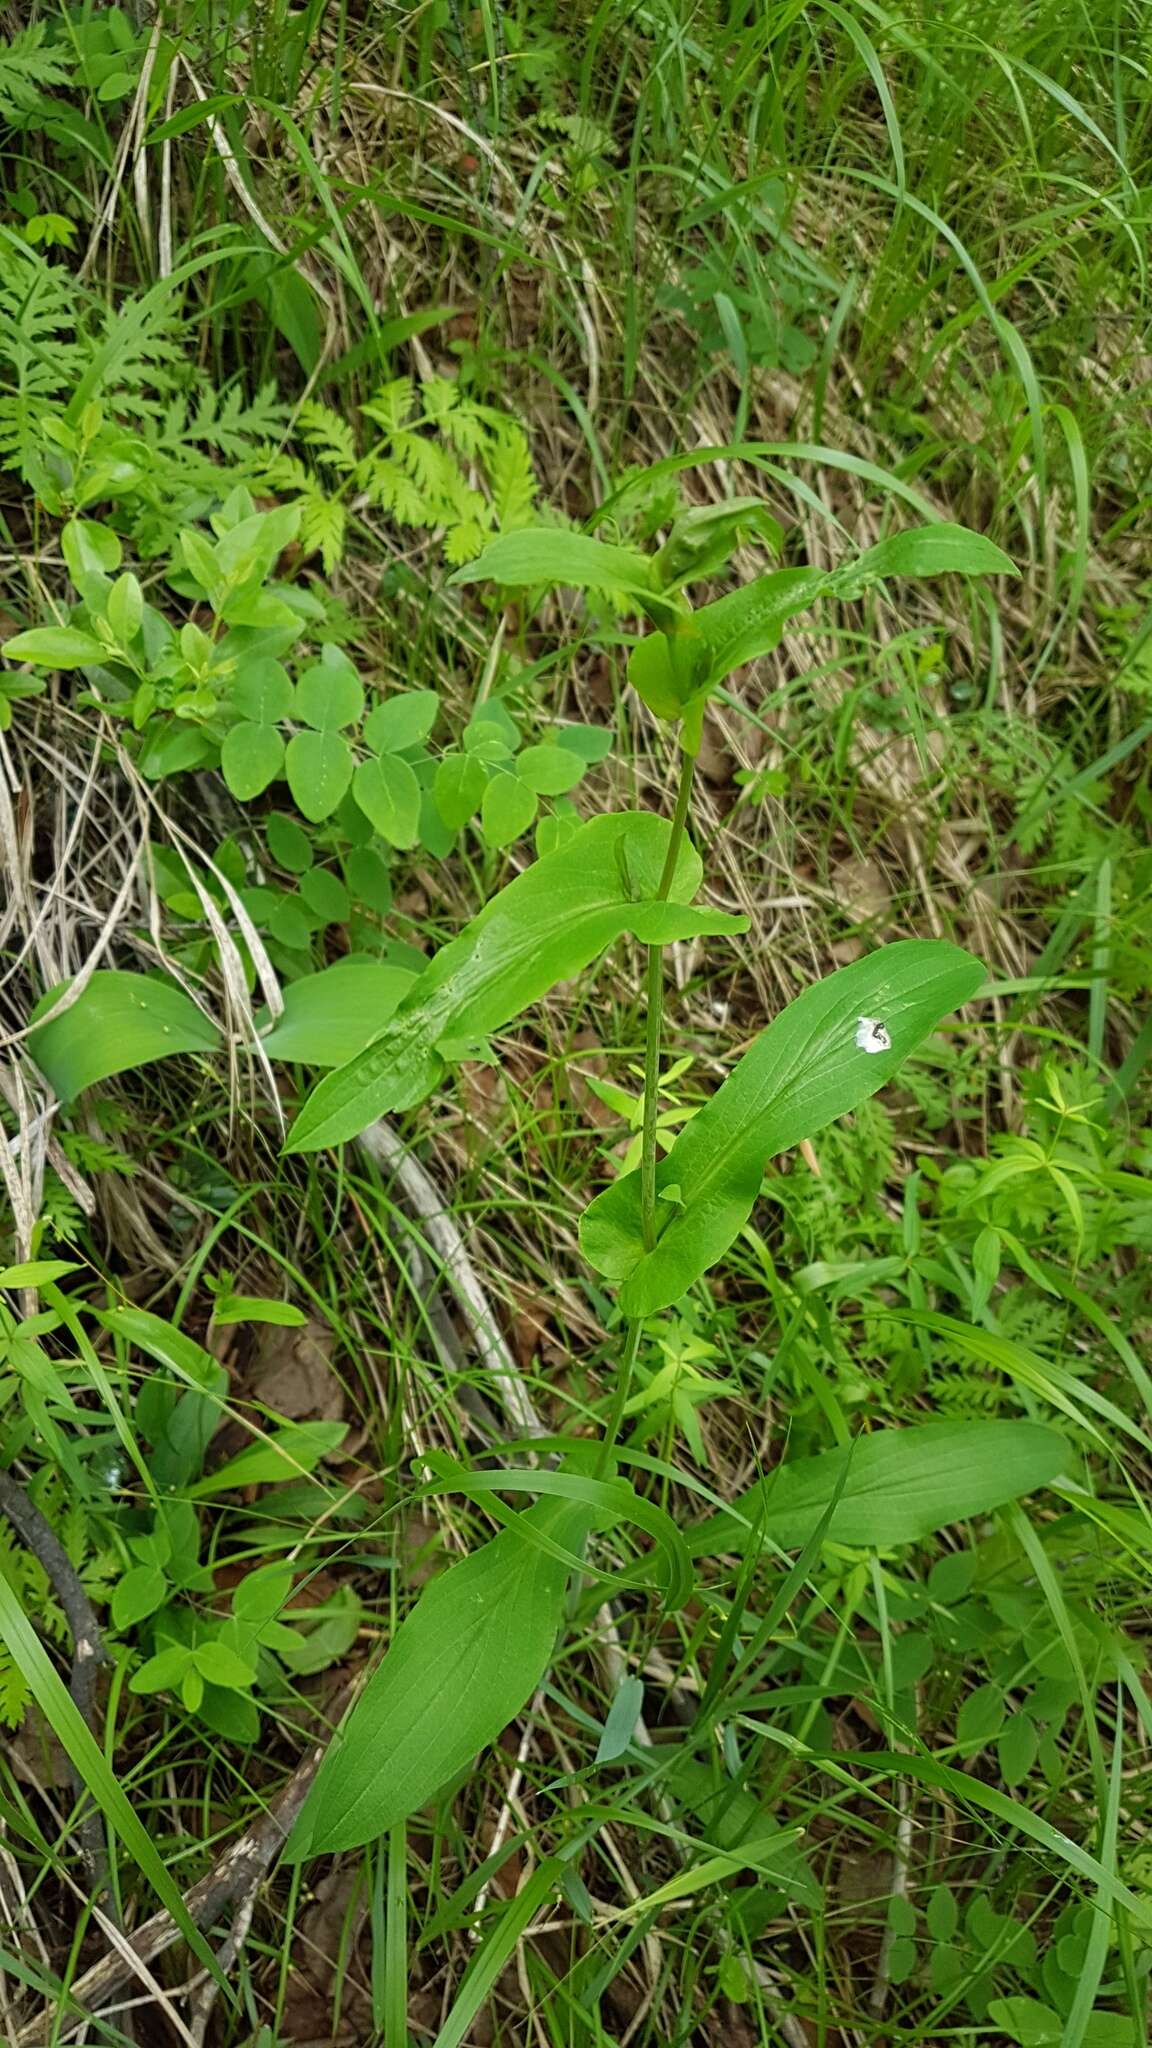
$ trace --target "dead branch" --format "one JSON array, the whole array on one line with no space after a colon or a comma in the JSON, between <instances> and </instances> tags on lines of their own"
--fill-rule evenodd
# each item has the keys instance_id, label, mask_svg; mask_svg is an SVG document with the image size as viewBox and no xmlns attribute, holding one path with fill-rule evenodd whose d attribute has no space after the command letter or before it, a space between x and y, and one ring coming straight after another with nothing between
<instances>
[{"instance_id":1,"label":"dead branch","mask_svg":"<svg viewBox=\"0 0 1152 2048\"><path fill-rule=\"evenodd\" d=\"M0 1472L0 1508L25 1546L43 1567L60 1602L74 1644L69 1686L72 1701L95 1739L99 1740L96 1677L99 1667L109 1661L95 1612L76 1571L50 1525L23 1488L9 1473ZM85 1782L73 1762L71 1766L73 1786L81 1816L76 1829L94 1897L104 1890L107 1878L107 1861L103 1824L99 1812L91 1806Z\"/></svg>"}]
</instances>

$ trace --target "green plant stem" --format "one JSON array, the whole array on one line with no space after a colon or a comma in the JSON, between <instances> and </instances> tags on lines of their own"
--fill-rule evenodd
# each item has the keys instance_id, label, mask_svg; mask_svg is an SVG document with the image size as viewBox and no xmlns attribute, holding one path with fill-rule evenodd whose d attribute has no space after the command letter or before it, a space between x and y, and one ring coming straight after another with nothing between
<instances>
[{"instance_id":1,"label":"green plant stem","mask_svg":"<svg viewBox=\"0 0 1152 2048\"><path fill-rule=\"evenodd\" d=\"M642 1225L645 1248L650 1251L656 1243L656 1188L658 1095L663 1011L663 946L651 945L647 950L644 1106L642 1127L641 1176ZM601 1476L607 1468L619 1434L629 1396L642 1326L640 1319L630 1322L618 1373L615 1394L603 1437L598 1465ZM682 752L676 798L667 850L657 893L658 900L668 900L686 830L695 757Z\"/></svg>"},{"instance_id":2,"label":"green plant stem","mask_svg":"<svg viewBox=\"0 0 1152 2048\"><path fill-rule=\"evenodd\" d=\"M644 1249L651 1252L656 1242L656 1205L657 1129L663 1000L663 946L648 946L644 1098L641 1161L641 1212ZM668 846L657 895L662 902L668 898L686 828L695 758L685 752L681 757L680 775Z\"/></svg>"},{"instance_id":3,"label":"green plant stem","mask_svg":"<svg viewBox=\"0 0 1152 2048\"><path fill-rule=\"evenodd\" d=\"M607 1476L611 1468L613 1451L618 1438L630 1392L635 1362L638 1352L642 1326L640 1318L628 1322L624 1349L619 1365L614 1396L600 1447L596 1465L596 1477L601 1478Z\"/></svg>"}]
</instances>

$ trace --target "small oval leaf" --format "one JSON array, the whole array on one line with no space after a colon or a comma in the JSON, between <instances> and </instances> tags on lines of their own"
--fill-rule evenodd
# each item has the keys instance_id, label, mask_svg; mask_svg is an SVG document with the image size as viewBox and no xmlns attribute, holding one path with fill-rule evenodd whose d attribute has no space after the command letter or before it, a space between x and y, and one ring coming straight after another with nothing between
<instances>
[{"instance_id":1,"label":"small oval leaf","mask_svg":"<svg viewBox=\"0 0 1152 2048\"><path fill-rule=\"evenodd\" d=\"M439 698L434 690L410 690L397 693L378 703L369 713L363 728L363 737L366 745L381 753L400 752L417 745L425 739L433 728L439 709Z\"/></svg>"},{"instance_id":2,"label":"small oval leaf","mask_svg":"<svg viewBox=\"0 0 1152 2048\"><path fill-rule=\"evenodd\" d=\"M537 798L532 788L512 774L498 770L491 778L484 793L481 811L481 822L484 838L491 847L500 848L511 844L534 823L537 810Z\"/></svg>"},{"instance_id":3,"label":"small oval leaf","mask_svg":"<svg viewBox=\"0 0 1152 2048\"><path fill-rule=\"evenodd\" d=\"M578 784L584 773L585 764L571 748L545 743L525 748L515 760L515 772L528 788L540 795L554 796L566 793Z\"/></svg>"},{"instance_id":4,"label":"small oval leaf","mask_svg":"<svg viewBox=\"0 0 1152 2048\"><path fill-rule=\"evenodd\" d=\"M303 815L314 823L323 821L338 808L352 780L353 760L348 745L338 731L307 730L299 732L289 741L285 757L285 768L291 793Z\"/></svg>"},{"instance_id":5,"label":"small oval leaf","mask_svg":"<svg viewBox=\"0 0 1152 2048\"><path fill-rule=\"evenodd\" d=\"M450 752L442 756L437 766L433 788L434 801L441 818L450 831L457 831L474 816L482 801L488 780L486 768L475 753Z\"/></svg>"},{"instance_id":6,"label":"small oval leaf","mask_svg":"<svg viewBox=\"0 0 1152 2048\"><path fill-rule=\"evenodd\" d=\"M398 849L406 849L415 845L418 839L421 795L420 787L412 767L394 755L385 754L359 763L352 783L356 803L382 838Z\"/></svg>"},{"instance_id":7,"label":"small oval leaf","mask_svg":"<svg viewBox=\"0 0 1152 2048\"><path fill-rule=\"evenodd\" d=\"M221 751L221 771L228 790L240 801L249 801L262 793L283 769L285 751L283 739L274 725L243 722L228 730Z\"/></svg>"}]
</instances>

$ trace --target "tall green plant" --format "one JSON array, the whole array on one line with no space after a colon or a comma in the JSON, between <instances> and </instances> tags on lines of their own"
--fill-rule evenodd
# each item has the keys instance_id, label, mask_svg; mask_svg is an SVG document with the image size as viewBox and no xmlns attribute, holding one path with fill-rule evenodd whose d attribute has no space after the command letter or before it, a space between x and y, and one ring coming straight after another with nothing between
<instances>
[{"instance_id":1,"label":"tall green plant","mask_svg":"<svg viewBox=\"0 0 1152 2048\"><path fill-rule=\"evenodd\" d=\"M329 1068L300 1108L286 1149L304 1153L351 1139L380 1116L418 1105L455 1064L630 932L646 949L647 1016L639 1165L589 1203L580 1227L584 1256L619 1291L620 1364L598 1445L571 1442L557 1469L472 1470L442 1459L426 1470L426 1490L451 1489L483 1502L503 1526L498 1536L430 1583L406 1619L322 1768L292 1840L293 1855L356 1845L395 1825L428 1800L519 1711L551 1660L572 1574L596 1574L585 1552L590 1536L629 1521L648 1537L650 1589L671 1608L692 1596L693 1557L765 1539L797 1549L833 1529L855 1544L889 1546L1020 1496L1062 1469L1063 1440L1028 1423L960 1421L874 1436L854 1469L841 1453L783 1468L780 1495L750 1497L685 1539L671 1519L618 1473L615 1452L646 1320L674 1305L729 1249L749 1219L767 1161L863 1103L985 978L980 961L944 941L909 940L886 946L809 987L772 1021L660 1159L657 1142L666 945L689 936L741 937L748 922L696 903L705 870L690 835L694 767L708 701L734 669L775 647L788 620L824 597L854 597L883 576L1006 573L1013 565L985 539L950 525L897 534L838 570L779 569L694 609L686 586L719 571L742 532L775 537L765 509L743 502L681 516L656 554L549 527L502 533L454 580L532 591L561 587L595 591L650 622L629 655L629 680L677 745L668 817L626 809L562 831L419 972L334 967L297 985L266 1045L271 1056ZM142 1060L211 1049L216 1033L184 994L159 978L104 972L57 1015L61 989L49 994L31 1048L63 1098ZM356 675L341 661L304 671L293 697L272 656L248 667L242 716L225 734L225 772L265 753L304 786L361 778L343 734L364 708ZM140 630L136 580L85 554L75 565L87 609L79 623L27 633L9 648L45 665L101 665ZM286 514L256 515L241 504L214 546L188 535L188 569L222 613L239 604L248 628L271 629L264 578ZM161 1646L135 1682L202 1690L206 1650L183 1639ZM419 740L429 722L418 692L375 711L377 748ZM165 1598L164 1574L151 1551L141 1561L149 1602ZM77 523L68 536L72 550L93 548L101 530ZM289 709L301 728L284 744L278 725ZM536 1495L519 1514L502 1497Z\"/></svg>"},{"instance_id":2,"label":"tall green plant","mask_svg":"<svg viewBox=\"0 0 1152 2048\"><path fill-rule=\"evenodd\" d=\"M567 1586L592 1532L629 1519L653 1537L653 1584L672 1605L689 1596L694 1581L680 1531L615 1472L615 1443L627 1406L644 1319L673 1303L725 1253L749 1217L766 1161L870 1097L950 1011L976 993L985 975L979 960L946 942L909 940L885 948L813 985L775 1019L659 1161L657 1127L666 944L695 932L737 937L746 923L694 905L704 870L689 837L693 774L707 702L733 669L776 646L787 620L825 596L856 595L883 575L1010 573L1012 564L982 537L948 525L897 535L835 572L783 568L694 610L684 586L719 567L750 512L743 505L683 519L657 555L602 543L586 535L538 527L500 536L454 579L533 591L562 587L608 592L651 622L629 657L629 678L658 721L678 728L675 792L668 819L627 812L593 820L502 889L417 978L370 1044L319 1082L296 1119L288 1149L305 1152L352 1137L380 1115L419 1103L451 1064L629 931L647 948L645 1083L640 1166L590 1203L580 1231L585 1256L618 1290L624 1338L617 1382L596 1452L574 1447L558 1469L473 1473L447 1466L431 1481L484 1500L505 1525L500 1534L428 1587L402 1626L323 1766L290 1846L295 1857L370 1840L411 1813L497 1735L538 1683L553 1653ZM890 1543L1000 1504L1056 1476L1064 1454L1059 1437L1028 1424L957 1423L878 1439L880 1484L845 1487L845 1459L837 1453L795 1476L801 1511L773 1523L775 1539L798 1548L835 1513L850 1516L852 1541ZM505 1492L537 1494L536 1506L514 1515L499 1500ZM734 1514L727 1547L752 1539L756 1528ZM711 1548L710 1529L692 1547Z\"/></svg>"}]
</instances>

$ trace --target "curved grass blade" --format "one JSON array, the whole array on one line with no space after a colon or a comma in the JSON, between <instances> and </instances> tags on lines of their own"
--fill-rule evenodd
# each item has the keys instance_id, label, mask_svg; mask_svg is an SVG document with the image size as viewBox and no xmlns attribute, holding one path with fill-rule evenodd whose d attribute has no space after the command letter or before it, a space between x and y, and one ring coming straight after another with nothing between
<instances>
[{"instance_id":1,"label":"curved grass blade","mask_svg":"<svg viewBox=\"0 0 1152 2048\"><path fill-rule=\"evenodd\" d=\"M233 1995L219 1968L211 1948L192 1919L149 1833L114 1775L107 1760L46 1653L10 1582L0 1573L0 1635L45 1718L100 1809L175 1922L189 1946L229 1998Z\"/></svg>"}]
</instances>

